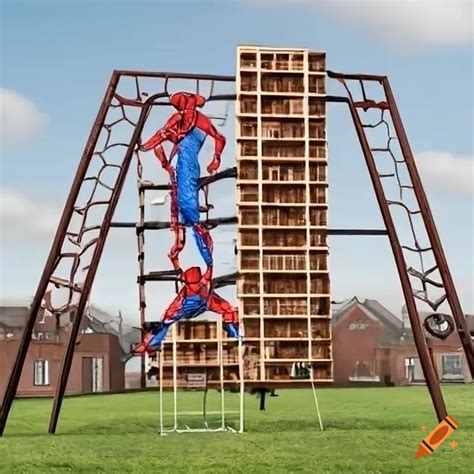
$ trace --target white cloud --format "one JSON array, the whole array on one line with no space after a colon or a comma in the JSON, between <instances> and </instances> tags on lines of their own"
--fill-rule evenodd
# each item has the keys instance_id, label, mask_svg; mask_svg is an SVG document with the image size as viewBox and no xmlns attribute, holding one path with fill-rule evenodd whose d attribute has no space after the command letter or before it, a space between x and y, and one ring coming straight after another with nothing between
<instances>
[{"instance_id":1,"label":"white cloud","mask_svg":"<svg viewBox=\"0 0 474 474\"><path fill-rule=\"evenodd\" d=\"M469 0L381 0L377 1L365 0L336 0L326 4L339 18L368 27L378 36L394 45L411 46L426 46L461 45L470 43L474 40L473 30L473 3ZM312 3L315 8L317 3Z\"/></svg>"},{"instance_id":2,"label":"white cloud","mask_svg":"<svg viewBox=\"0 0 474 474\"><path fill-rule=\"evenodd\" d=\"M415 154L415 158L423 184L429 187L432 187L439 191L459 196L466 196L470 197L474 196L474 157L456 156L448 152L436 151L428 151Z\"/></svg>"},{"instance_id":3,"label":"white cloud","mask_svg":"<svg viewBox=\"0 0 474 474\"><path fill-rule=\"evenodd\" d=\"M366 28L380 38L395 47L411 48L425 46L445 46L469 44L474 41L473 14L473 5L472 0L245 0L245 2L266 7L285 6L292 9L298 6L305 8L315 15L319 15L322 11L328 12L338 19L348 24Z\"/></svg>"},{"instance_id":4,"label":"white cloud","mask_svg":"<svg viewBox=\"0 0 474 474\"><path fill-rule=\"evenodd\" d=\"M0 141L2 148L10 150L17 150L23 148L26 143L37 136L47 125L49 121L48 116L38 110L37 106L27 98L16 92L8 89L0 88Z\"/></svg>"},{"instance_id":5,"label":"white cloud","mask_svg":"<svg viewBox=\"0 0 474 474\"><path fill-rule=\"evenodd\" d=\"M17 190L11 189L0 189L0 225L2 241L5 239L6 243L12 243L21 241L22 239L51 238L55 231L59 221L60 209L48 204L42 203L29 197Z\"/></svg>"}]
</instances>

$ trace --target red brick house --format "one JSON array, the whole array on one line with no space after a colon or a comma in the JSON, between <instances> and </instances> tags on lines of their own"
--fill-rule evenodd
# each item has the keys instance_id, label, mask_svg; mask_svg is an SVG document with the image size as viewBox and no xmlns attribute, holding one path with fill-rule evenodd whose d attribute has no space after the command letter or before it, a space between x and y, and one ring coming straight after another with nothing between
<instances>
[{"instance_id":1,"label":"red brick house","mask_svg":"<svg viewBox=\"0 0 474 474\"><path fill-rule=\"evenodd\" d=\"M98 327L97 318L94 317L94 312L99 312L102 319L105 313L93 307L89 312L89 317L84 318L79 339L76 348L66 393L73 394L123 390L125 386L125 366L121 359L126 349L123 343L114 331ZM59 376L62 357L65 352L73 315L65 314L57 321L55 317L45 317L43 312L38 317L34 330L32 340L25 363L18 390L18 396L49 396L54 394ZM0 394L2 398L17 354L22 333L29 314L29 307L0 306Z\"/></svg>"},{"instance_id":2,"label":"red brick house","mask_svg":"<svg viewBox=\"0 0 474 474\"><path fill-rule=\"evenodd\" d=\"M335 384L344 385L367 383L376 383L400 385L423 382L423 376L409 324L391 313L378 302L374 300L361 301L354 298L344 304L335 306L333 310L333 331L334 376ZM471 379L458 336L454 333L444 341L429 337L438 374L442 382L458 382L471 383ZM472 330L474 318L467 317Z\"/></svg>"}]
</instances>

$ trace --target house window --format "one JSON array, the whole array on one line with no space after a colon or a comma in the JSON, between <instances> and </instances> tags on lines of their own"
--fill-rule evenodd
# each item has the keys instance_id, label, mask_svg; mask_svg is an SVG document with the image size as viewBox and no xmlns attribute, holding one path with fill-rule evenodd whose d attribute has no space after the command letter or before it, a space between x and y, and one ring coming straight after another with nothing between
<instances>
[{"instance_id":1,"label":"house window","mask_svg":"<svg viewBox=\"0 0 474 474\"><path fill-rule=\"evenodd\" d=\"M407 381L411 383L420 382L424 382L424 376L420 361L418 357L410 357L405 359L405 376Z\"/></svg>"},{"instance_id":2,"label":"house window","mask_svg":"<svg viewBox=\"0 0 474 474\"><path fill-rule=\"evenodd\" d=\"M413 381L414 377L414 358L405 358L405 379L411 382Z\"/></svg>"},{"instance_id":3,"label":"house window","mask_svg":"<svg viewBox=\"0 0 474 474\"><path fill-rule=\"evenodd\" d=\"M359 321L352 323L349 326L349 330L365 330L369 325L368 323L359 320Z\"/></svg>"},{"instance_id":4,"label":"house window","mask_svg":"<svg viewBox=\"0 0 474 474\"><path fill-rule=\"evenodd\" d=\"M37 386L49 385L49 362L46 360L34 360L34 385Z\"/></svg>"},{"instance_id":5,"label":"house window","mask_svg":"<svg viewBox=\"0 0 474 474\"><path fill-rule=\"evenodd\" d=\"M460 354L453 354L449 355L442 355L442 380L456 380L463 379L462 363L462 359Z\"/></svg>"}]
</instances>

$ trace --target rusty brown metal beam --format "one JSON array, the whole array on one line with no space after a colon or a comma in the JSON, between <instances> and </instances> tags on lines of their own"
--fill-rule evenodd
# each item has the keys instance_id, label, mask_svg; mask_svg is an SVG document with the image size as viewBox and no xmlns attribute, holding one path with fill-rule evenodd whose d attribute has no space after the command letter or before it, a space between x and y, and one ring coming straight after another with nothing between
<instances>
[{"instance_id":1,"label":"rusty brown metal beam","mask_svg":"<svg viewBox=\"0 0 474 474\"><path fill-rule=\"evenodd\" d=\"M199 184L201 188L205 186L218 181L222 179L235 178L237 177L237 171L236 167L232 167L234 168L229 168L212 175L208 176L204 176L200 178ZM170 184L155 184L151 182L144 182L139 184L140 189L149 190L160 190L164 191L166 190L170 190Z\"/></svg>"},{"instance_id":2,"label":"rusty brown metal beam","mask_svg":"<svg viewBox=\"0 0 474 474\"><path fill-rule=\"evenodd\" d=\"M158 78L200 80L214 81L223 82L235 82L236 79L235 76L227 75L198 74L187 73L167 72L140 71L130 70L116 70L113 72L119 76Z\"/></svg>"},{"instance_id":3,"label":"rusty brown metal beam","mask_svg":"<svg viewBox=\"0 0 474 474\"><path fill-rule=\"evenodd\" d=\"M427 343L418 315L405 260L401 246L384 192L383 187L378 175L376 164L359 115L353 104L349 101L349 108L363 152L377 200L388 235L401 283L415 342L426 382L439 422L448 415L435 369L432 362ZM355 79L351 76L338 75L338 78L347 79Z\"/></svg>"},{"instance_id":4,"label":"rusty brown metal beam","mask_svg":"<svg viewBox=\"0 0 474 474\"><path fill-rule=\"evenodd\" d=\"M112 228L134 228L138 231L147 230L158 230L167 229L171 227L171 221L145 221L143 224L131 222L112 222L111 225ZM231 217L212 218L201 222L211 228L221 225L232 225L237 224L238 219L237 216L229 216Z\"/></svg>"},{"instance_id":5,"label":"rusty brown metal beam","mask_svg":"<svg viewBox=\"0 0 474 474\"><path fill-rule=\"evenodd\" d=\"M348 80L369 81L375 81L381 83L386 77L386 76L370 74L351 74L341 73L333 71L326 71L329 78Z\"/></svg>"},{"instance_id":6,"label":"rusty brown metal beam","mask_svg":"<svg viewBox=\"0 0 474 474\"><path fill-rule=\"evenodd\" d=\"M236 101L237 95L235 94L216 94L207 98L205 102L233 101ZM144 102L139 101L135 99L126 98L118 94L115 94L115 97L122 105L138 107L144 107ZM173 107L171 103L167 100L163 102L158 101L152 104L153 106L164 107Z\"/></svg>"},{"instance_id":7,"label":"rusty brown metal beam","mask_svg":"<svg viewBox=\"0 0 474 474\"><path fill-rule=\"evenodd\" d=\"M140 284L146 281L163 281L180 282L179 274L173 270L165 270L163 271L154 271L144 275L137 278L137 282ZM239 277L238 271L231 273L212 278L212 288L219 288L225 286L237 284L236 283Z\"/></svg>"},{"instance_id":8,"label":"rusty brown metal beam","mask_svg":"<svg viewBox=\"0 0 474 474\"><path fill-rule=\"evenodd\" d=\"M130 228L137 229L137 231L141 231L141 229L150 230L160 230L170 228L170 221L145 221L143 224L131 222L111 222L111 228ZM389 234L386 229L332 229L330 228L326 230L327 235L338 236L385 236ZM211 227L222 225L233 225L237 224L238 220L237 216L230 216L232 217L214 218L203 222Z\"/></svg>"},{"instance_id":9,"label":"rusty brown metal beam","mask_svg":"<svg viewBox=\"0 0 474 474\"><path fill-rule=\"evenodd\" d=\"M67 199L47 260L30 309L29 317L23 333L18 352L5 394L0 417L0 436L2 436L5 428L11 407L16 394L19 382L31 339L37 315L41 307L41 303L48 286L49 281L59 257L68 226L74 209L74 204L80 191L81 186L86 175L89 164L110 104L118 82L118 75L113 73L103 99L97 116L91 131Z\"/></svg>"},{"instance_id":10,"label":"rusty brown metal beam","mask_svg":"<svg viewBox=\"0 0 474 474\"><path fill-rule=\"evenodd\" d=\"M342 236L384 236L389 234L386 229L327 229L327 235Z\"/></svg>"},{"instance_id":11,"label":"rusty brown metal beam","mask_svg":"<svg viewBox=\"0 0 474 474\"><path fill-rule=\"evenodd\" d=\"M465 354L471 375L474 379L474 346L470 336L467 324L448 265L434 220L415 162L411 149L391 87L388 78L384 78L382 83L387 99L389 105L393 123L412 183L414 192L420 208L422 216L433 251L438 268L452 313Z\"/></svg>"}]
</instances>

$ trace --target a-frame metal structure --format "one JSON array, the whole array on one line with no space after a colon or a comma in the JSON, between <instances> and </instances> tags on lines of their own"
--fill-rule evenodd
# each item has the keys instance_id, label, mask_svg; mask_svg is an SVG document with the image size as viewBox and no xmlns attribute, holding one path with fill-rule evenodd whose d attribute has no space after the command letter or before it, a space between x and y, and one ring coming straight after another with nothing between
<instances>
[{"instance_id":1,"label":"a-frame metal structure","mask_svg":"<svg viewBox=\"0 0 474 474\"><path fill-rule=\"evenodd\" d=\"M428 203L389 82L386 76L344 74L327 71L327 77L341 82L346 93L341 96L325 96L320 99L328 103L339 102L348 105L367 166L385 226L384 231L352 230L329 230L329 234L364 235L387 235L393 252L420 361L438 419L443 419L447 413L435 367L429 351L425 330L438 337L445 337L450 328L457 330L472 375L474 376L474 352L473 345ZM206 81L212 83L208 101L235 100L235 94L213 94L214 83L232 83L236 79L232 76L196 75L129 71L114 71L77 170L31 309L30 316L24 332L2 405L0 420L0 435L3 434L17 389L38 313L47 289L55 286L68 289L70 296L68 304L74 303L76 313L63 361L49 426L49 433L55 433L81 323L116 207L130 166L138 152L138 147L145 122L152 108L169 105L167 87L169 80L192 80L199 92L199 84ZM411 235L410 243L403 244L393 209L402 209L408 221ZM128 79L135 83L136 99L126 99L118 93L118 85ZM128 125L129 135L127 141L113 142L111 131L116 124ZM398 200L388 199L383 183L391 179L398 183L400 194ZM376 129L386 130L386 142L382 145L370 145L371 132ZM92 208L103 210L101 225L88 226L87 217ZM434 313L422 323L418 314L417 301L428 305ZM389 157L393 163L393 172L387 173L379 170L380 156ZM69 262L69 278L59 278L54 274L63 261ZM155 85L151 94L144 93L141 83L150 80L161 80L161 88ZM84 270L85 275L80 282L76 282L76 273L87 253L91 256ZM78 199L90 183L93 189L85 205L81 205ZM109 191L108 198L97 200L94 195L99 186ZM436 312L445 301L450 305L452 317ZM112 186L104 182L103 175L111 171L116 173ZM420 264L417 268L407 263L407 255L415 255ZM237 275L221 277L218 283L235 282ZM155 224L142 222L137 232L145 228L161 228ZM365 91L377 89L377 99L371 99ZM130 119L129 108L140 111L136 119ZM421 245L420 232L424 234L430 245ZM97 159L101 164L97 171L91 164ZM440 295L434 300L430 294L434 288ZM107 161L108 154L115 156L115 161ZM79 227L74 228L74 219L79 219ZM74 250L69 250L66 245L72 243ZM426 268L430 256L433 263ZM104 143L99 143L100 137L105 137ZM403 182L401 169L405 177Z\"/></svg>"}]
</instances>

